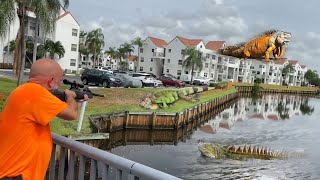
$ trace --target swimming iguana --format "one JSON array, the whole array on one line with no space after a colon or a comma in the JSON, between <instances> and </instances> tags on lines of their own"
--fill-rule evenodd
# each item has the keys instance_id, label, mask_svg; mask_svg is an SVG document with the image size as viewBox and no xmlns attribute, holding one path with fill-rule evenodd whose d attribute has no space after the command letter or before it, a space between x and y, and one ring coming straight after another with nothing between
<instances>
[{"instance_id":1,"label":"swimming iguana","mask_svg":"<svg viewBox=\"0 0 320 180\"><path fill-rule=\"evenodd\" d=\"M277 151L271 150L267 148L263 147L255 146L237 146L239 147L231 146L225 146L220 144L214 143L199 143L198 148L202 155L208 157L218 159L224 159L224 158L240 160L248 158L259 159L269 160L274 159L286 159L292 157L299 157L303 155L303 153L301 152L297 152Z\"/></svg>"}]
</instances>

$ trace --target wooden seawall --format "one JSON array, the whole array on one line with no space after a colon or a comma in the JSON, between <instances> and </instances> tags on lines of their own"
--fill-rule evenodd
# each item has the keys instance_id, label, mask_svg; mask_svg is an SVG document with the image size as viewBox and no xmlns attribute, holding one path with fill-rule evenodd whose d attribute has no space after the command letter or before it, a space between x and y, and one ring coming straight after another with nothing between
<instances>
[{"instance_id":1,"label":"wooden seawall","mask_svg":"<svg viewBox=\"0 0 320 180\"><path fill-rule=\"evenodd\" d=\"M200 104L195 106L182 112L176 113L154 112L122 112L118 113L106 114L90 115L89 118L90 123L93 133L97 133L112 132L117 130L134 128L135 129L179 129L179 128L192 123L198 124L206 121L223 110L227 105L227 103L233 100L238 98L239 93L237 92Z\"/></svg>"},{"instance_id":2,"label":"wooden seawall","mask_svg":"<svg viewBox=\"0 0 320 180\"><path fill-rule=\"evenodd\" d=\"M260 88L259 91L259 93L270 93L268 94L277 93L295 94L300 95L311 95L313 96L319 94L319 92L315 90L313 91L301 90L283 89L268 89ZM237 89L239 93L251 93L254 86L236 86Z\"/></svg>"}]
</instances>

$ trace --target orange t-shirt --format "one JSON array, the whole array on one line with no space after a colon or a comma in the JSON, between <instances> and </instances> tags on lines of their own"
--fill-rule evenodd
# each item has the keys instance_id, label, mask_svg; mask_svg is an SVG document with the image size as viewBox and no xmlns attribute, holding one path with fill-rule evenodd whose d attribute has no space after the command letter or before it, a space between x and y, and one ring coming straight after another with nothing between
<instances>
[{"instance_id":1,"label":"orange t-shirt","mask_svg":"<svg viewBox=\"0 0 320 180\"><path fill-rule=\"evenodd\" d=\"M13 177L22 175L23 180L43 180L49 163L52 147L52 141L49 121L67 107L67 104L54 96L45 88L35 83L26 83L13 90L7 100L0 117L0 179L4 177Z\"/></svg>"}]
</instances>

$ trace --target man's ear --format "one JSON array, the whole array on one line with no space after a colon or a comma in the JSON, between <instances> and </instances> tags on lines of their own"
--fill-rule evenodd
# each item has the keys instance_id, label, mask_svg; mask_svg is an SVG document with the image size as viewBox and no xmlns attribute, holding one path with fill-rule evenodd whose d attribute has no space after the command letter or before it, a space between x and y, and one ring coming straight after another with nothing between
<instances>
[{"instance_id":1,"label":"man's ear","mask_svg":"<svg viewBox=\"0 0 320 180\"><path fill-rule=\"evenodd\" d=\"M54 85L54 79L55 78L51 77L49 78L47 83L49 88L52 88Z\"/></svg>"}]
</instances>

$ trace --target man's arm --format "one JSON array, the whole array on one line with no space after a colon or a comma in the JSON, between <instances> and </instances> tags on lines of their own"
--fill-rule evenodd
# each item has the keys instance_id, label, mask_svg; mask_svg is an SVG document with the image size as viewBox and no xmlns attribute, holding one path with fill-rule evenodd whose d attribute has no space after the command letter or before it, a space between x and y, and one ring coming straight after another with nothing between
<instances>
[{"instance_id":1,"label":"man's arm","mask_svg":"<svg viewBox=\"0 0 320 180\"><path fill-rule=\"evenodd\" d=\"M57 117L58 117L65 120L76 120L78 115L77 110L78 112L78 106L76 101L75 100L76 95L75 92L69 90L65 90L66 102L68 104L66 108L57 115Z\"/></svg>"}]
</instances>

